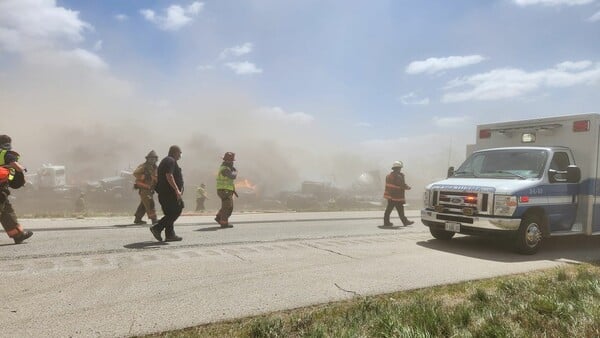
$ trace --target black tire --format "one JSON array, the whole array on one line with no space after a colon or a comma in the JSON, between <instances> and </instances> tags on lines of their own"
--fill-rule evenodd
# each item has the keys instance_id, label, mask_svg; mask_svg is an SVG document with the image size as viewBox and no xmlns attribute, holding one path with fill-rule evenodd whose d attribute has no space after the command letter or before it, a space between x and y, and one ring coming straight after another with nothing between
<instances>
[{"instance_id":1,"label":"black tire","mask_svg":"<svg viewBox=\"0 0 600 338\"><path fill-rule=\"evenodd\" d=\"M529 255L535 254L539 249L542 243L543 225L539 217L532 215L527 215L522 221L518 230L515 243L517 252L522 254Z\"/></svg>"},{"instance_id":2,"label":"black tire","mask_svg":"<svg viewBox=\"0 0 600 338\"><path fill-rule=\"evenodd\" d=\"M449 240L456 234L453 232L447 231L430 227L430 232L433 237L440 240Z\"/></svg>"}]
</instances>

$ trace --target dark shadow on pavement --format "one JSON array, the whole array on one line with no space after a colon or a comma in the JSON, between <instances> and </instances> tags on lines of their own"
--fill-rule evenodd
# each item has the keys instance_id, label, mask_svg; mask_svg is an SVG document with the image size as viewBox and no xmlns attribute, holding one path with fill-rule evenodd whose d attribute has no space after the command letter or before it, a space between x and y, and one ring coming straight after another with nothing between
<instances>
[{"instance_id":1,"label":"dark shadow on pavement","mask_svg":"<svg viewBox=\"0 0 600 338\"><path fill-rule=\"evenodd\" d=\"M213 227L203 228L201 228L193 231L203 231L201 232L213 231L229 229L233 228L233 226L228 227L214 226Z\"/></svg>"},{"instance_id":2,"label":"dark shadow on pavement","mask_svg":"<svg viewBox=\"0 0 600 338\"><path fill-rule=\"evenodd\" d=\"M150 241L146 241L144 242L140 242L124 245L125 248L130 249L140 249L157 248L162 246L169 245L167 242Z\"/></svg>"},{"instance_id":3,"label":"dark shadow on pavement","mask_svg":"<svg viewBox=\"0 0 600 338\"><path fill-rule=\"evenodd\" d=\"M516 252L514 248L513 241L509 239L471 236L462 236L456 237L450 240L441 240L433 239L417 242L417 245L430 249L486 260L504 262L521 262L545 260L555 261L556 260L570 260L590 262L596 261L600 261L600 236L594 236L575 235L568 236L545 238L538 252L533 255L523 255Z\"/></svg>"},{"instance_id":4,"label":"dark shadow on pavement","mask_svg":"<svg viewBox=\"0 0 600 338\"><path fill-rule=\"evenodd\" d=\"M138 224L130 223L128 224L120 224L112 225L112 227L120 228L124 228L126 227L130 228L139 227L149 227L152 225L146 224Z\"/></svg>"},{"instance_id":5,"label":"dark shadow on pavement","mask_svg":"<svg viewBox=\"0 0 600 338\"><path fill-rule=\"evenodd\" d=\"M387 226L382 225L378 226L378 228L386 230L397 230L405 228L404 226Z\"/></svg>"}]
</instances>

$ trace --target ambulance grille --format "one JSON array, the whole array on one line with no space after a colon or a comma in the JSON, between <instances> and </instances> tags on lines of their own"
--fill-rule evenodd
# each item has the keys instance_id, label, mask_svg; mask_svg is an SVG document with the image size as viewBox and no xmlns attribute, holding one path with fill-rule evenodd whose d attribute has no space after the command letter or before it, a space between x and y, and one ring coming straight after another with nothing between
<instances>
[{"instance_id":1,"label":"ambulance grille","mask_svg":"<svg viewBox=\"0 0 600 338\"><path fill-rule=\"evenodd\" d=\"M432 193L432 206L439 212L455 214L460 214L468 216L473 216L479 214L488 214L491 207L489 204L492 199L489 193L456 191L440 190L436 190L434 189Z\"/></svg>"}]
</instances>

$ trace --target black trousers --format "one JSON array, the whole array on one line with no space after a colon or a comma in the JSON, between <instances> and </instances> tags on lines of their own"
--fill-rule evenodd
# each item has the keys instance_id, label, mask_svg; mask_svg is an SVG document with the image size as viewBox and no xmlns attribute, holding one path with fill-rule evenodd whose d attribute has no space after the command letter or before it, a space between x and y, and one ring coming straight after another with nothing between
<instances>
[{"instance_id":1,"label":"black trousers","mask_svg":"<svg viewBox=\"0 0 600 338\"><path fill-rule=\"evenodd\" d=\"M384 224L389 224L390 222L390 215L393 209L396 208L400 219L404 225L405 224L409 221L406 217L404 213L404 206L403 208L404 203L403 202L390 200L388 198L388 203L386 209L384 213Z\"/></svg>"},{"instance_id":2,"label":"black trousers","mask_svg":"<svg viewBox=\"0 0 600 338\"><path fill-rule=\"evenodd\" d=\"M175 235L174 228L174 223L181 214L182 213L183 205L176 197L175 193L158 193L158 199L162 210L164 215L158 222L155 226L162 231L164 228L166 237Z\"/></svg>"}]
</instances>

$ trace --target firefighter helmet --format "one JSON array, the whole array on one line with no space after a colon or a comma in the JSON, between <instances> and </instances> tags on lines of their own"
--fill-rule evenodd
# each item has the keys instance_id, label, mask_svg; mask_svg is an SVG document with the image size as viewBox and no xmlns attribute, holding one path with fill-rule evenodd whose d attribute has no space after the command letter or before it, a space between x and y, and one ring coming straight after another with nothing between
<instances>
[{"instance_id":1,"label":"firefighter helmet","mask_svg":"<svg viewBox=\"0 0 600 338\"><path fill-rule=\"evenodd\" d=\"M12 140L11 140L10 136L6 135L0 135L0 147L1 149L10 150L11 148L11 144Z\"/></svg>"},{"instance_id":2,"label":"firefighter helmet","mask_svg":"<svg viewBox=\"0 0 600 338\"><path fill-rule=\"evenodd\" d=\"M147 154L146 159L151 158L157 158L158 160L158 156L154 150L152 150Z\"/></svg>"},{"instance_id":3,"label":"firefighter helmet","mask_svg":"<svg viewBox=\"0 0 600 338\"><path fill-rule=\"evenodd\" d=\"M231 152L226 152L223 157L223 160L226 162L231 162L235 161L235 153Z\"/></svg>"}]
</instances>

